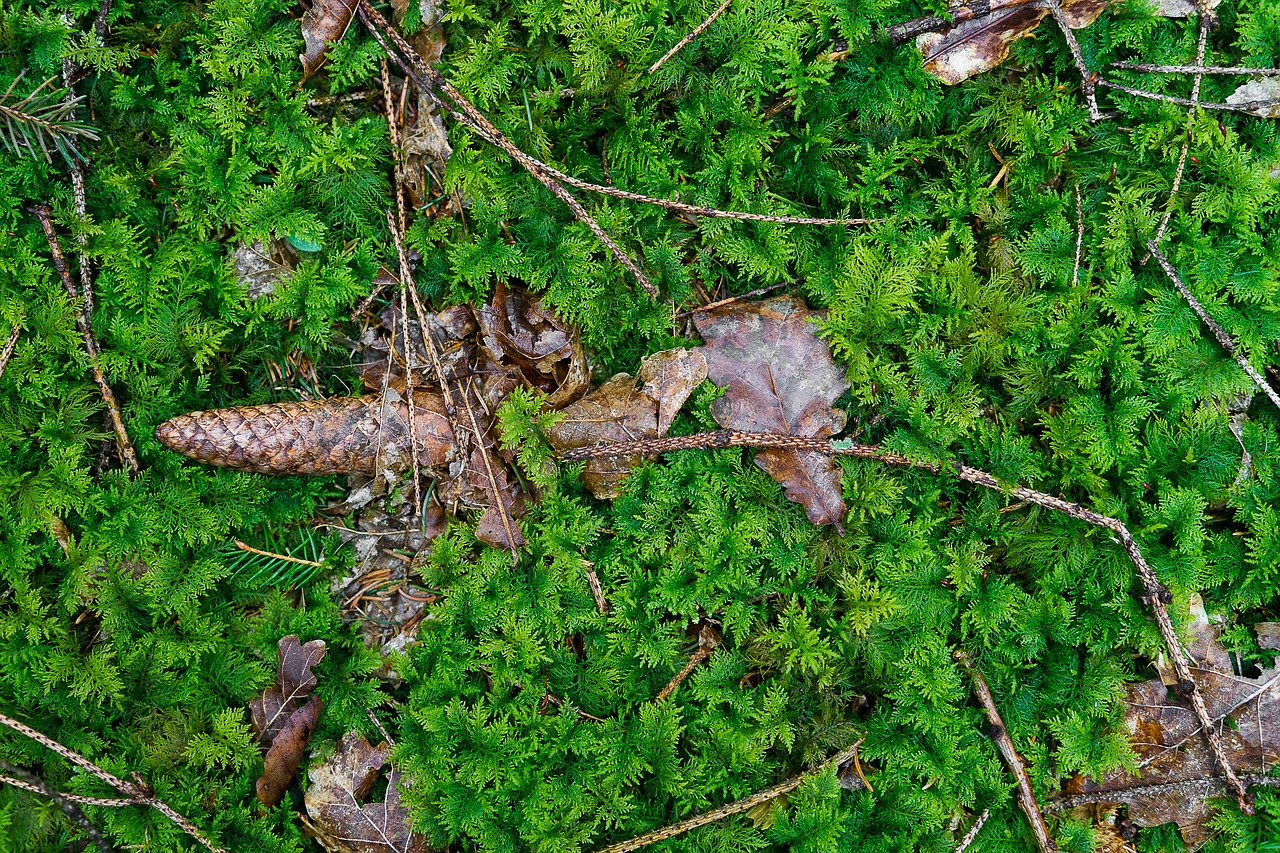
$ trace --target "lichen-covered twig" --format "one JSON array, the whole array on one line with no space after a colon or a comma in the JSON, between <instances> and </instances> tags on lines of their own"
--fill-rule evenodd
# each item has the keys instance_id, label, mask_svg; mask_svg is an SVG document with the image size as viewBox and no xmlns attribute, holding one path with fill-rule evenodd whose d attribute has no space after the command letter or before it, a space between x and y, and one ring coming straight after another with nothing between
<instances>
[{"instance_id":1,"label":"lichen-covered twig","mask_svg":"<svg viewBox=\"0 0 1280 853\"><path fill-rule=\"evenodd\" d=\"M15 776L17 780L1 777L6 782L23 781L22 788L42 794L53 800L75 824L80 827L93 845L102 853L114 853L114 848L102 834L101 830L87 818L77 803L59 792L37 775L0 759L0 769Z\"/></svg>"},{"instance_id":2,"label":"lichen-covered twig","mask_svg":"<svg viewBox=\"0 0 1280 853\"><path fill-rule=\"evenodd\" d=\"M21 325L18 323L14 323L3 347L0 351L0 376L2 376L7 365L15 349L21 334Z\"/></svg>"},{"instance_id":3,"label":"lichen-covered twig","mask_svg":"<svg viewBox=\"0 0 1280 853\"><path fill-rule=\"evenodd\" d=\"M1179 679L1189 694L1192 707L1232 793L1244 814L1253 814L1253 808L1246 789L1235 772L1211 718L1167 609L1171 596L1145 559L1127 526L1118 519L1103 515L1078 504L1023 486L1008 486L989 473L954 461L936 462L910 458L874 445L767 433L753 433L724 429L694 434L633 442L614 442L567 451L559 457L566 462L605 457L647 456L687 449L706 449L736 447L782 448L875 460L890 465L918 468L936 473L949 471L964 481L1051 509L1111 532L1133 564L1144 590L1144 600L1152 608L1160 633Z\"/></svg>"},{"instance_id":4,"label":"lichen-covered twig","mask_svg":"<svg viewBox=\"0 0 1280 853\"><path fill-rule=\"evenodd\" d=\"M1005 762L1017 783L1019 805L1027 816L1040 853L1054 853L1056 847L1049 835L1025 769L1004 725L991 693L979 668L967 653L958 650L954 656L960 666L968 672L973 683L974 692L985 711L990 727L989 733L995 742Z\"/></svg>"},{"instance_id":5,"label":"lichen-covered twig","mask_svg":"<svg viewBox=\"0 0 1280 853\"><path fill-rule=\"evenodd\" d=\"M729 6L732 0L723 0L720 6L715 10L701 23L685 36L661 57L650 66L647 72L649 76L653 74L672 57L695 39L721 15Z\"/></svg>"},{"instance_id":6,"label":"lichen-covered twig","mask_svg":"<svg viewBox=\"0 0 1280 853\"><path fill-rule=\"evenodd\" d=\"M90 324L91 299L86 294L83 302L60 249L47 204L40 204L30 209L40 223L46 237L56 270L75 311L75 321L89 358L92 375L106 406L122 461L130 474L136 474L139 469L138 459L124 426L118 404L101 368L98 345Z\"/></svg>"},{"instance_id":7,"label":"lichen-covered twig","mask_svg":"<svg viewBox=\"0 0 1280 853\"><path fill-rule=\"evenodd\" d=\"M1184 800L1204 800L1232 794L1227 781L1222 776L1207 776L1203 778L1145 785L1137 784L1115 791L1095 791L1054 800L1046 804L1045 812L1053 813L1095 803L1126 804L1149 802L1155 799ZM1250 774L1240 777L1241 782L1248 786L1280 787L1280 777L1257 774Z\"/></svg>"},{"instance_id":8,"label":"lichen-covered twig","mask_svg":"<svg viewBox=\"0 0 1280 853\"><path fill-rule=\"evenodd\" d=\"M1190 99L1148 91L1116 83L1104 79L1100 79L1095 82L1098 87L1109 89L1148 99L1189 107L1195 105L1207 110L1250 113L1256 110L1271 108L1280 105L1280 99L1265 99L1232 104L1204 101L1194 102Z\"/></svg>"},{"instance_id":9,"label":"lichen-covered twig","mask_svg":"<svg viewBox=\"0 0 1280 853\"><path fill-rule=\"evenodd\" d=\"M82 798L62 795L70 801L92 805L118 806L123 805L147 805L159 811L212 853L227 853L224 849L211 843L196 826L154 795L149 786L123 780L58 742L25 724L0 713L0 723L9 728L45 746L127 796L127 801Z\"/></svg>"},{"instance_id":10,"label":"lichen-covered twig","mask_svg":"<svg viewBox=\"0 0 1280 853\"><path fill-rule=\"evenodd\" d=\"M1062 33L1082 81L1082 90L1086 101L1090 122L1098 122L1102 117L1096 98L1096 82L1099 75L1089 69L1073 30L1066 17L1059 0L1040 0L1042 8L1048 9Z\"/></svg>"},{"instance_id":11,"label":"lichen-covered twig","mask_svg":"<svg viewBox=\"0 0 1280 853\"><path fill-rule=\"evenodd\" d=\"M1112 68L1148 73L1179 74L1196 74L1229 76L1233 75L1248 76L1280 76L1280 68L1234 67L1195 65L1166 65L1117 61L1112 63Z\"/></svg>"},{"instance_id":12,"label":"lichen-covered twig","mask_svg":"<svg viewBox=\"0 0 1280 853\"><path fill-rule=\"evenodd\" d=\"M984 809L961 840L955 849L954 853L964 853L972 843L988 818L990 813L989 809Z\"/></svg>"},{"instance_id":13,"label":"lichen-covered twig","mask_svg":"<svg viewBox=\"0 0 1280 853\"><path fill-rule=\"evenodd\" d=\"M838 767L855 759L861 740L851 747L834 756L812 772L798 775L742 799L668 826L598 850L596 853L628 853L676 836L727 817L746 811L799 787L806 779L826 766L834 765Z\"/></svg>"},{"instance_id":14,"label":"lichen-covered twig","mask_svg":"<svg viewBox=\"0 0 1280 853\"><path fill-rule=\"evenodd\" d=\"M1253 381L1258 388L1280 409L1280 396L1251 365L1228 334L1211 316L1203 306L1194 296L1171 263L1159 250L1157 241L1153 239L1148 242L1148 249L1194 312L1209 329L1219 343Z\"/></svg>"}]
</instances>

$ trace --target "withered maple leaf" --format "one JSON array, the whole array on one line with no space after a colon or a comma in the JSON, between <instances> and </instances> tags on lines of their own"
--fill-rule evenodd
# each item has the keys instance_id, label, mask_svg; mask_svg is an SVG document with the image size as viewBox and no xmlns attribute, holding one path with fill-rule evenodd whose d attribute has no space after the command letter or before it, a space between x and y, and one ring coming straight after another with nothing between
<instances>
[{"instance_id":1,"label":"withered maple leaf","mask_svg":"<svg viewBox=\"0 0 1280 853\"><path fill-rule=\"evenodd\" d=\"M401 786L405 784L403 777L393 768L387 773L386 797L383 802L364 803L387 759L390 746L385 742L373 747L360 733L352 731L343 736L332 756L309 769L310 783L305 794L305 806L318 840L329 853L426 853L428 848L423 837L411 831L408 825L408 812L401 800Z\"/></svg>"},{"instance_id":2,"label":"withered maple leaf","mask_svg":"<svg viewBox=\"0 0 1280 853\"><path fill-rule=\"evenodd\" d=\"M702 351L679 348L656 353L643 359L636 376L618 374L563 410L563 418L546 430L549 442L559 451L611 441L632 441L655 438L665 435L678 411L694 388L707 377L707 361ZM622 477L641 460L639 456L591 459L584 466L582 480L595 497L605 499L619 497Z\"/></svg>"},{"instance_id":3,"label":"withered maple leaf","mask_svg":"<svg viewBox=\"0 0 1280 853\"><path fill-rule=\"evenodd\" d=\"M822 316L794 298L785 295L754 304L736 303L706 313L694 320L703 341L710 381L727 387L725 395L713 403L711 412L718 424L729 429L813 438L829 438L844 429L847 415L832 404L849 388L843 369L834 363L829 346L817 336L814 321ZM817 525L833 525L841 531L846 507L841 494L841 476L830 454L771 448L757 451L754 462L784 486L786 497L804 506L809 521Z\"/></svg>"},{"instance_id":4,"label":"withered maple leaf","mask_svg":"<svg viewBox=\"0 0 1280 853\"><path fill-rule=\"evenodd\" d=\"M1129 820L1144 828L1176 822L1186 843L1193 849L1216 832L1205 824L1213 813L1207 798L1225 796L1221 770L1195 716L1186 703L1170 697L1180 686L1166 683L1174 678L1167 676L1129 686L1125 719L1140 774L1135 777L1122 770L1099 782L1077 777L1067 784L1066 794L1086 794L1091 801L1128 804ZM1280 665L1265 668L1255 678L1235 674L1231 657L1219 640L1221 625L1211 622L1199 612L1188 649L1195 664L1193 674L1234 769L1241 776L1264 773L1280 759Z\"/></svg>"},{"instance_id":5,"label":"withered maple leaf","mask_svg":"<svg viewBox=\"0 0 1280 853\"><path fill-rule=\"evenodd\" d=\"M1030 34L1050 12L1048 8L1027 0L991 0L952 7L947 10L953 25L941 31L924 33L917 37L916 43L924 61L924 69L945 84L954 85L996 67L1007 59L1012 44ZM1104 10L1108 0L1064 0L1061 4L1065 22L1073 29L1081 29L1092 23Z\"/></svg>"},{"instance_id":6,"label":"withered maple leaf","mask_svg":"<svg viewBox=\"0 0 1280 853\"><path fill-rule=\"evenodd\" d=\"M265 748L264 769L257 783L257 798L269 807L278 803L297 769L323 706L319 698L313 696L303 705L318 683L312 669L326 654L325 641L313 640L301 645L298 635L287 635L278 641L279 658L276 683L250 702L251 723L261 747Z\"/></svg>"}]
</instances>

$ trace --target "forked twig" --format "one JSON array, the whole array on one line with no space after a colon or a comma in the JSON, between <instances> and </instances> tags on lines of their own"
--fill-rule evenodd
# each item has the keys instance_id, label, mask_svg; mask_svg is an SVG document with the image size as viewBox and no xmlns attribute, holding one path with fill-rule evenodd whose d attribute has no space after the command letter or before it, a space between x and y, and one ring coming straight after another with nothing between
<instances>
[{"instance_id":1,"label":"forked twig","mask_svg":"<svg viewBox=\"0 0 1280 853\"><path fill-rule=\"evenodd\" d=\"M1040 5L1049 10L1062 33L1082 81L1082 87L1091 123L1101 120L1102 116L1097 104L1096 89L1097 73L1090 70L1085 61L1079 44L1062 8L1060 0L1041 0Z\"/></svg>"},{"instance_id":2,"label":"forked twig","mask_svg":"<svg viewBox=\"0 0 1280 853\"><path fill-rule=\"evenodd\" d=\"M748 810L797 788L807 779L827 766L839 766L856 759L858 748L863 741L860 740L851 747L834 756L812 771L800 774L742 799L668 826L604 848L600 848L596 853L627 853L679 835L716 821Z\"/></svg>"},{"instance_id":3,"label":"forked twig","mask_svg":"<svg viewBox=\"0 0 1280 853\"><path fill-rule=\"evenodd\" d=\"M701 23L685 36L661 57L650 66L647 72L650 75L654 74L663 64L694 40L714 22L729 6L732 0L723 0L720 6L715 10Z\"/></svg>"},{"instance_id":4,"label":"forked twig","mask_svg":"<svg viewBox=\"0 0 1280 853\"><path fill-rule=\"evenodd\" d=\"M1211 316L1203 306L1194 296L1171 263L1159 249L1157 241L1153 239L1148 242L1148 249L1194 312L1209 329L1222 347L1236 362L1255 384L1280 409L1280 396L1249 363L1229 335Z\"/></svg>"},{"instance_id":5,"label":"forked twig","mask_svg":"<svg viewBox=\"0 0 1280 853\"><path fill-rule=\"evenodd\" d=\"M1039 850L1043 853L1054 853L1056 847L1049 835L1025 769L1004 725L988 686L980 670L970 656L962 650L956 650L954 657L960 666L968 672L973 683L974 691L985 711L990 728L989 734L995 742L1005 762L1017 783L1019 805L1027 816Z\"/></svg>"},{"instance_id":6,"label":"forked twig","mask_svg":"<svg viewBox=\"0 0 1280 853\"><path fill-rule=\"evenodd\" d=\"M101 369L98 345L91 328L89 312L91 301L87 294L84 303L71 276L60 248L50 215L50 208L45 203L29 208L41 225L50 249L55 269L59 276L75 311L75 320L89 358L92 375L106 406L121 458L130 474L136 474L139 469L139 462L124 426L116 399Z\"/></svg>"},{"instance_id":7,"label":"forked twig","mask_svg":"<svg viewBox=\"0 0 1280 853\"><path fill-rule=\"evenodd\" d=\"M1161 635L1178 677L1189 693L1192 707L1232 793L1244 814L1254 814L1246 789L1235 772L1207 709L1202 692L1195 680L1167 609L1171 596L1145 559L1127 526L1118 519L1103 515L1078 504L1023 486L1009 487L987 472L953 461L937 462L913 459L877 446L814 438L723 429L690 435L631 442L613 442L566 451L559 456L564 462L606 457L647 456L687 449L707 449L735 447L779 448L869 459L896 466L917 468L936 473L950 471L962 480L1039 505L1112 532L1134 566L1144 589L1144 602L1151 606Z\"/></svg>"},{"instance_id":8,"label":"forked twig","mask_svg":"<svg viewBox=\"0 0 1280 853\"><path fill-rule=\"evenodd\" d=\"M100 853L114 853L114 848L102 834L101 830L84 815L78 804L55 789L36 774L13 765L6 761L0 760L0 769L19 778L0 777L4 781L17 785L21 781L19 787L42 794L53 800L75 824L79 826Z\"/></svg>"},{"instance_id":9,"label":"forked twig","mask_svg":"<svg viewBox=\"0 0 1280 853\"><path fill-rule=\"evenodd\" d=\"M196 826L154 795L149 787L123 780L51 738L19 721L0 713L0 723L13 730L34 740L80 767L128 797L126 802L103 799L83 799L69 795L62 795L75 802L82 802L92 805L147 805L159 811L212 853L228 853L224 849L211 843Z\"/></svg>"}]
</instances>

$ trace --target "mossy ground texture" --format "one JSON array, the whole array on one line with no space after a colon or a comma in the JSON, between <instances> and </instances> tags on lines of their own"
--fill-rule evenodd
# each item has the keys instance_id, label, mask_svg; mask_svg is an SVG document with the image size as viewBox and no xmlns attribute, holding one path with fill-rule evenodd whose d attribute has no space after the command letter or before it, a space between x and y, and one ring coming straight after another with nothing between
<instances>
[{"instance_id":1,"label":"mossy ground texture","mask_svg":"<svg viewBox=\"0 0 1280 853\"><path fill-rule=\"evenodd\" d=\"M300 585L241 569L233 539L296 545L341 482L229 472L189 463L154 440L154 426L182 411L298 398L288 366L313 364L323 395L353 392L349 315L393 253L385 219L393 200L388 129L377 96L379 48L357 20L321 72L300 84L301 9L284 0L114 1L105 45L91 36L98 1L18 2L0 6L0 84L23 96L72 60L86 69L80 118L89 124L86 222L76 217L67 163L8 152L0 161L0 341L16 323L22 332L0 382L0 708L124 778L137 770L163 799L230 851L317 851L300 827L298 787L264 814L253 796L263 759L251 741L247 703L272 682L278 638L324 639L330 652L316 670L324 710L311 744L320 756L351 728L377 738L368 708L391 730L415 829L455 851L590 851L764 789L863 739L859 761L874 790L844 790L828 768L760 814L739 815L661 844L664 851L950 851L975 813L991 809L974 851L1030 851L1032 838L954 651L966 648L980 664L1042 802L1074 773L1101 775L1129 762L1123 684L1149 678L1162 644L1128 559L1104 531L941 475L843 458L844 534L812 525L740 448L680 452L639 468L615 502L594 501L567 468L521 522L528 541L519 558L477 543L465 518L436 540L422 580L441 594L389 683L328 590L345 557L330 538L325 568ZM1049 20L997 69L950 88L927 76L913 47L884 40L883 27L945 7L906 0L741 0L651 76L645 71L718 3L457 0L446 7L443 73L521 149L582 179L712 207L783 215L869 217L871 226L826 228L686 217L628 201L579 195L662 291L652 300L563 205L503 153L455 125L441 193L466 202L462 216L415 215L408 236L420 292L433 306L486 301L498 280L533 291L581 330L599 378L634 369L643 355L684 344L672 311L781 282L828 315L820 330L853 385L842 405L872 439L906 454L953 458L1123 519L1170 591L1179 623L1199 593L1243 666L1267 661L1248 626L1280 615L1280 416L1200 322L1144 247L1173 205L1163 251L1260 373L1280 365L1280 136L1276 119L1200 111L1169 104L1101 91L1105 120L1091 125L1070 52ZM1191 78L1110 70L1113 60L1185 64L1196 56L1197 19L1159 19L1142 0L1119 0L1078 36L1088 65L1116 80L1185 98ZM74 317L31 206L48 200L69 257L81 235L96 271L94 329L142 468L132 479L121 469ZM1280 1L1222 0L1205 61L1212 65L1280 65ZM46 798L0 786L0 850L83 850L83 834ZM197 845L155 810L88 807L88 815L121 850L189 851ZM300 264L270 295L251 301L227 258L232 244L278 240L299 248ZM1267 789L1251 818L1223 800L1216 850L1280 850L1280 796ZM2 732L0 756L68 792L110 797L102 784L28 739ZM716 621L725 641L667 700L651 701L688 659L697 620ZM1092 850L1093 832L1081 818L1056 816L1049 825L1063 851ZM506 410L507 438L539 457L532 405ZM705 385L675 422L674 434L715 428ZM1176 830L1140 830L1137 850L1180 850ZM1201 97L1223 102L1240 78L1205 78ZM610 610L599 611L584 568L599 576ZM1169 201L1180 150L1190 139L1185 178Z\"/></svg>"}]
</instances>

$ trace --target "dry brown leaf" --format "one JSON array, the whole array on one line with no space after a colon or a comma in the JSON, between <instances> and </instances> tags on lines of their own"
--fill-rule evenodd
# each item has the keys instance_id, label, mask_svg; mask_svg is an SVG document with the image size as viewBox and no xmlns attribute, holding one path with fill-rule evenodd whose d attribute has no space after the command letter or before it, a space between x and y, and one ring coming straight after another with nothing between
<instances>
[{"instance_id":1,"label":"dry brown leaf","mask_svg":"<svg viewBox=\"0 0 1280 853\"><path fill-rule=\"evenodd\" d=\"M287 719L314 690L317 680L311 669L323 659L327 651L325 641L313 640L301 645L297 635L287 635L278 641L278 667L277 682L250 702L251 722L260 745L264 747L269 746L283 727Z\"/></svg>"},{"instance_id":2,"label":"dry brown leaf","mask_svg":"<svg viewBox=\"0 0 1280 853\"><path fill-rule=\"evenodd\" d=\"M1129 686L1125 721L1140 769L1138 778L1121 771L1100 782L1076 777L1068 786L1067 794L1087 794L1100 802L1127 803L1131 822L1148 828L1175 821L1188 845L1198 845L1215 832L1204 824L1212 813L1207 796L1222 796L1221 773L1196 717L1185 702L1171 697L1181 688L1168 686L1158 678ZM1280 758L1280 666L1269 667L1253 678L1234 674L1231 657L1220 642L1221 625L1197 617L1188 649L1195 664L1193 673L1237 774L1263 773Z\"/></svg>"},{"instance_id":3,"label":"dry brown leaf","mask_svg":"<svg viewBox=\"0 0 1280 853\"><path fill-rule=\"evenodd\" d=\"M721 426L731 429L815 438L829 438L845 428L846 414L832 405L850 387L841 368L833 362L829 346L818 337L812 320L821 316L790 296L783 296L752 304L737 303L700 315L694 321L704 340L709 379L719 385L728 386L725 395L712 404L712 415ZM754 462L785 487L786 498L803 505L810 521L818 525L833 524L839 531L846 508L841 493L841 478L832 455L771 448L757 451Z\"/></svg>"},{"instance_id":4,"label":"dry brown leaf","mask_svg":"<svg viewBox=\"0 0 1280 853\"><path fill-rule=\"evenodd\" d=\"M1026 0L993 0L990 4L954 7L949 11L956 24L949 29L921 34L915 42L923 57L925 70L945 84L954 85L996 67L1007 59L1012 44L1030 34L1050 12ZM1096 20L1106 6L1107 0L1063 0L1061 6L1068 25L1074 29L1084 28Z\"/></svg>"},{"instance_id":5,"label":"dry brown leaf","mask_svg":"<svg viewBox=\"0 0 1280 853\"><path fill-rule=\"evenodd\" d=\"M387 759L389 745L385 742L373 747L359 732L348 732L339 743L333 755L308 770L310 782L305 795L306 808L321 845L331 853L427 853L426 840L409 829L407 808L401 802L402 776L393 769L388 772L385 802L364 803Z\"/></svg>"},{"instance_id":6,"label":"dry brown leaf","mask_svg":"<svg viewBox=\"0 0 1280 853\"><path fill-rule=\"evenodd\" d=\"M492 361L516 368L524 382L548 394L546 407L559 408L580 397L590 387L590 374L577 330L542 308L541 300L519 291L510 290L499 281L489 305L481 307L476 313L482 334L481 346Z\"/></svg>"},{"instance_id":7,"label":"dry brown leaf","mask_svg":"<svg viewBox=\"0 0 1280 853\"><path fill-rule=\"evenodd\" d=\"M443 167L452 153L443 118L435 102L425 93L419 92L415 103L409 102L404 119L405 124L401 136L402 161L404 165L404 182L412 206L419 210L431 199L433 182L439 192ZM439 62L446 45L442 23L445 12L444 4L435 0L416 0L421 25L408 40L426 64L434 66ZM393 0L393 22L399 27L408 9L411 0Z\"/></svg>"},{"instance_id":8,"label":"dry brown leaf","mask_svg":"<svg viewBox=\"0 0 1280 853\"><path fill-rule=\"evenodd\" d=\"M651 355L643 360L636 376L619 374L563 410L563 418L546 431L549 441L559 451L608 441L632 441L659 437L666 434L675 415L694 388L707 377L707 361L701 350L673 349ZM642 459L637 456L588 460L582 476L583 482L595 497L606 499L619 496L622 477Z\"/></svg>"},{"instance_id":9,"label":"dry brown leaf","mask_svg":"<svg viewBox=\"0 0 1280 853\"><path fill-rule=\"evenodd\" d=\"M280 731L276 734L264 759L264 768L256 784L257 799L265 806L272 807L279 803L290 783L305 753L306 747L318 720L323 704L319 697L313 695L304 706L291 713Z\"/></svg>"},{"instance_id":10,"label":"dry brown leaf","mask_svg":"<svg viewBox=\"0 0 1280 853\"><path fill-rule=\"evenodd\" d=\"M341 39L351 22L358 4L356 0L312 0L312 3L302 18L301 29L305 44L304 52L298 56L304 70L303 79L315 73L324 62L327 44Z\"/></svg>"}]
</instances>

